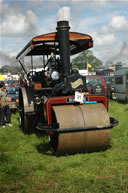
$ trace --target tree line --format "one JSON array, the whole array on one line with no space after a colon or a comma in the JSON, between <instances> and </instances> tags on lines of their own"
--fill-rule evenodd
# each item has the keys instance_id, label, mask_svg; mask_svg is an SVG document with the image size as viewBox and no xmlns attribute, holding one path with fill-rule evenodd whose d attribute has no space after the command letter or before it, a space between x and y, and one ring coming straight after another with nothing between
<instances>
[{"instance_id":1,"label":"tree line","mask_svg":"<svg viewBox=\"0 0 128 193\"><path fill-rule=\"evenodd\" d=\"M93 67L92 68L96 69L95 68L103 65L103 62L93 54L93 52L89 50L86 50L82 52L74 58L73 58L71 62L72 62L72 68L83 69L87 69L87 65L89 64ZM3 74L5 74L9 72L13 74L17 74L17 73L22 71L23 70L21 66L19 65L15 66L17 65L4 65L6 66L2 66L0 69L0 73ZM118 62L114 65L118 64L122 64L122 62ZM37 63L36 67L39 67Z\"/></svg>"}]
</instances>

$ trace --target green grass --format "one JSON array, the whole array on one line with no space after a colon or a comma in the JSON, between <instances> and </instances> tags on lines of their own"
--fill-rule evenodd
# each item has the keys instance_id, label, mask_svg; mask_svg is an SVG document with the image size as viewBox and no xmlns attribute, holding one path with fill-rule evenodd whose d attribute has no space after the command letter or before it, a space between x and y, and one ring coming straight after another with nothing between
<instances>
[{"instance_id":1,"label":"green grass","mask_svg":"<svg viewBox=\"0 0 128 193\"><path fill-rule=\"evenodd\" d=\"M124 104L119 104L113 101L110 101L109 106L109 114L119 120L119 125L115 127L111 130L112 132L111 148L103 152L84 154L79 154L67 156L63 156L57 157L52 155L50 151L48 143L47 138L38 138L35 134L31 135L25 135L19 130L18 119L18 114L12 114L12 119L13 127L0 128L0 193L128 193L128 106Z\"/></svg>"}]
</instances>

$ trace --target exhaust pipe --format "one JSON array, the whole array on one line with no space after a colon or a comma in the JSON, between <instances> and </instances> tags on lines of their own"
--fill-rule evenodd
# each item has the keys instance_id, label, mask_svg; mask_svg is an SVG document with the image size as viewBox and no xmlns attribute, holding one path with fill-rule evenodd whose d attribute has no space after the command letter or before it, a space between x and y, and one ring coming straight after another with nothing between
<instances>
[{"instance_id":1,"label":"exhaust pipe","mask_svg":"<svg viewBox=\"0 0 128 193\"><path fill-rule=\"evenodd\" d=\"M58 21L57 24L57 34L59 41L60 53L61 63L62 73L64 77L68 76L70 73L70 54L69 39L69 31L70 27L69 26L69 22L67 21Z\"/></svg>"}]
</instances>

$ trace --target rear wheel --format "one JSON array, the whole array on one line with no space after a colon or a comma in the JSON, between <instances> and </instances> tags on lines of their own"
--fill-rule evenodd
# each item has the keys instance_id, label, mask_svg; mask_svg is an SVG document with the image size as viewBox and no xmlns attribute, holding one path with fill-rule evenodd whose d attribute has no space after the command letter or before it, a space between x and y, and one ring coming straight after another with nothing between
<instances>
[{"instance_id":1,"label":"rear wheel","mask_svg":"<svg viewBox=\"0 0 128 193\"><path fill-rule=\"evenodd\" d=\"M37 124L37 115L34 111L34 105L30 105L28 101L29 94L29 90L26 89L28 88L22 87L19 92L19 117L20 127L23 132L27 134L30 134L34 132Z\"/></svg>"},{"instance_id":2,"label":"rear wheel","mask_svg":"<svg viewBox=\"0 0 128 193\"><path fill-rule=\"evenodd\" d=\"M92 86L92 94L104 95L104 88L102 84L98 83L94 84Z\"/></svg>"}]
</instances>

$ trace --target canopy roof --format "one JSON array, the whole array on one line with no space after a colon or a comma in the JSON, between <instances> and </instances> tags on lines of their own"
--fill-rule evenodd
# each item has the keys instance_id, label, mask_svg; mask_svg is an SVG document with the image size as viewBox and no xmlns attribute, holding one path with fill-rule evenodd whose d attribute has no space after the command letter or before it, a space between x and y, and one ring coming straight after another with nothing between
<instances>
[{"instance_id":1,"label":"canopy roof","mask_svg":"<svg viewBox=\"0 0 128 193\"><path fill-rule=\"evenodd\" d=\"M34 37L21 51L17 56L16 58L18 61L24 57L26 56L35 55L50 55L52 51L54 54L59 55L59 43L57 35L57 32L53 32L55 33L50 33ZM92 47L93 46L93 42L92 37L86 34L84 34L73 32L69 32L69 36L70 50L70 55L73 55L85 50Z\"/></svg>"}]
</instances>

